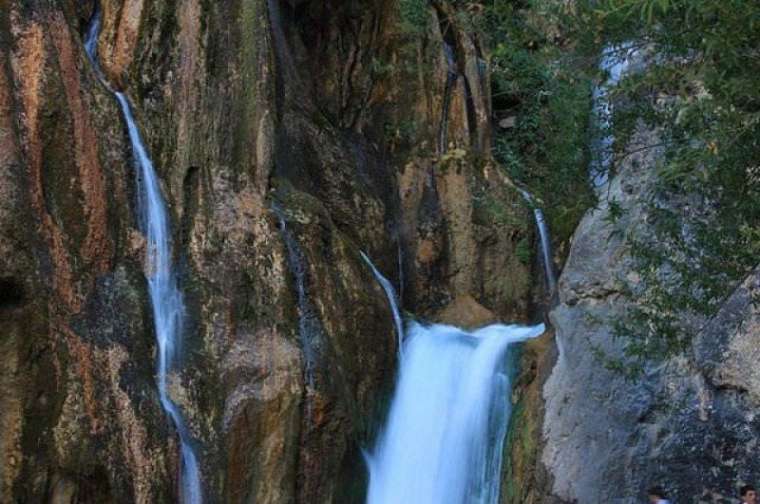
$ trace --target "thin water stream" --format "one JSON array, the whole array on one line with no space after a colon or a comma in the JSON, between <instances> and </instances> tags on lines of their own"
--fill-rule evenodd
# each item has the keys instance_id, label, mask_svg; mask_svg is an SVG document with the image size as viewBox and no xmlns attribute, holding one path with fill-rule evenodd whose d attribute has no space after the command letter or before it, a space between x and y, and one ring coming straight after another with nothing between
<instances>
[{"instance_id":1,"label":"thin water stream","mask_svg":"<svg viewBox=\"0 0 760 504\"><path fill-rule=\"evenodd\" d=\"M397 336L399 353L401 354L403 345L404 335L403 320L399 309L397 296L395 290L389 280L383 276L364 252L361 252L361 258L365 261L372 271L376 279L383 289L388 300L392 313Z\"/></svg>"},{"instance_id":2,"label":"thin water stream","mask_svg":"<svg viewBox=\"0 0 760 504\"><path fill-rule=\"evenodd\" d=\"M304 355L305 365L305 383L310 387L314 387L314 365L322 330L320 322L310 301L308 295L307 263L302 250L295 237L287 225L284 213L278 205L273 204L272 209L278 218L280 233L286 246L288 266L295 279L299 317L299 335Z\"/></svg>"},{"instance_id":3,"label":"thin water stream","mask_svg":"<svg viewBox=\"0 0 760 504\"><path fill-rule=\"evenodd\" d=\"M592 156L589 168L589 178L592 185L596 190L606 185L613 162L613 152L614 136L612 132L613 107L611 97L611 93L628 69L635 52L628 45L624 44L618 47L608 47L604 50L598 67L607 74L606 80L593 88L592 95L592 131L596 134L592 141Z\"/></svg>"},{"instance_id":4,"label":"thin water stream","mask_svg":"<svg viewBox=\"0 0 760 504\"><path fill-rule=\"evenodd\" d=\"M132 112L129 101L123 92L116 91L106 82L97 58L97 44L101 21L99 8L97 8L86 34L84 45L88 57L101 81L114 94L126 123L133 153L138 189L138 210L142 229L146 237L146 275L153 314L156 337L158 345L157 368L157 384L161 405L176 427L181 446L181 501L187 504L199 504L203 501L200 480L200 471L197 457L191 444L191 437L180 410L170 397L168 389L169 374L176 369L176 360L182 341L182 328L185 311L182 293L179 289L172 259L172 246L168 212L156 173Z\"/></svg>"},{"instance_id":5,"label":"thin water stream","mask_svg":"<svg viewBox=\"0 0 760 504\"><path fill-rule=\"evenodd\" d=\"M542 210L536 203L535 199L529 192L517 186L518 190L528 204L533 209L534 217L539 235L542 257L549 296L555 291L557 281L551 249L551 239L548 227Z\"/></svg>"}]
</instances>

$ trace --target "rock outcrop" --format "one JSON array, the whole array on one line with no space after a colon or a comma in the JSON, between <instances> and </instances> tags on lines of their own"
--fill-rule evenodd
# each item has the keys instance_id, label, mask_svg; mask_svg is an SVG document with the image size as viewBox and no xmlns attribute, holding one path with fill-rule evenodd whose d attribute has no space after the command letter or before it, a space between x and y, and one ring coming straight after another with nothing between
<instances>
[{"instance_id":1,"label":"rock outcrop","mask_svg":"<svg viewBox=\"0 0 760 504\"><path fill-rule=\"evenodd\" d=\"M101 0L103 27L99 40L99 57L107 82L128 95L161 181L172 218L176 260L187 307L181 369L171 377L171 396L184 413L199 455L204 491L209 502L359 502L366 484L360 448L370 443L394 379L396 340L385 296L358 254L363 249L400 289L404 308L431 320L451 302L505 319L526 320L534 302L530 278L536 264L522 262L514 252L518 242L533 239L531 218L515 191L496 176L489 159L489 91L481 69L486 57L477 35L458 25L451 6L438 1L418 34L399 32L397 4L390 0L338 2L260 0L232 2ZM144 242L135 211L136 195L132 154L117 104L86 59L81 39L95 8L94 2L16 0L0 3L0 327L0 502L172 502L177 498L178 441L160 407L154 379L155 342L144 274ZM448 64L443 39L453 44L457 77L448 120L446 153L437 150Z\"/></svg>"},{"instance_id":2,"label":"rock outcrop","mask_svg":"<svg viewBox=\"0 0 760 504\"><path fill-rule=\"evenodd\" d=\"M760 426L757 417L759 383L753 359L758 341L758 310L753 300L757 297L758 273L751 275L723 304L716 316L709 321L683 315L681 323L693 329L693 345L684 355L648 366L636 382L628 380L619 371L609 370L598 353L613 357L621 356L623 342L614 338L613 324L634 301L628 295L639 281L623 237L613 232L617 225L634 233L651 232L646 193L653 181L653 168L659 152L655 149L631 156L610 183L599 208L589 211L574 234L571 251L559 284L559 303L549 315L556 332L557 359L543 389L545 412L542 435L533 440L540 445L540 488L530 502L585 503L608 502L632 503L643 501L647 487L657 484L666 488L675 502L735 502L739 485L753 482L760 469L755 452ZM613 225L608 202L613 200L624 210L623 221Z\"/></svg>"}]
</instances>

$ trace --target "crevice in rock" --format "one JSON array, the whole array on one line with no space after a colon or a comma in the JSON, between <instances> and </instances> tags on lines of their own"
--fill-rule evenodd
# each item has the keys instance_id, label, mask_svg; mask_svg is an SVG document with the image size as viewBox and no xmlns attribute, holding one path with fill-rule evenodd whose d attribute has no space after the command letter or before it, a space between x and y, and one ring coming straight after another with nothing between
<instances>
[{"instance_id":1,"label":"crevice in rock","mask_svg":"<svg viewBox=\"0 0 760 504\"><path fill-rule=\"evenodd\" d=\"M49 495L49 502L58 503L75 503L82 504L112 502L113 498L108 476L104 467L98 467L87 473L69 476L65 476L57 474L53 476L50 482Z\"/></svg>"},{"instance_id":2,"label":"crevice in rock","mask_svg":"<svg viewBox=\"0 0 760 504\"><path fill-rule=\"evenodd\" d=\"M451 22L446 18L444 13L439 12L439 24L441 36L443 40L443 49L447 65L447 75L444 92L439 129L439 142L438 149L439 155L445 154L448 147L448 124L453 93L460 73L457 67L456 46L456 40Z\"/></svg>"},{"instance_id":3,"label":"crevice in rock","mask_svg":"<svg viewBox=\"0 0 760 504\"><path fill-rule=\"evenodd\" d=\"M200 168L196 166L190 166L185 173L183 180L183 190L182 213L180 223L180 234L179 241L182 245L182 249L186 249L190 241L190 234L192 227L194 218L198 210L198 203L200 184Z\"/></svg>"},{"instance_id":4,"label":"crevice in rock","mask_svg":"<svg viewBox=\"0 0 760 504\"><path fill-rule=\"evenodd\" d=\"M436 11L448 67L441 122L439 132L439 153L443 154L447 151L448 121L453 92L456 88L457 79L462 78L465 95L465 112L470 146L478 150L483 148L478 142L478 133L477 112L474 97L472 91L472 85L465 70L467 59L463 44L457 37L468 37L463 33L456 34L456 28L445 5L434 2L433 7ZM478 70L482 79L483 75L483 69L480 63L482 56L481 49L477 40L472 40L478 60Z\"/></svg>"},{"instance_id":5,"label":"crevice in rock","mask_svg":"<svg viewBox=\"0 0 760 504\"><path fill-rule=\"evenodd\" d=\"M26 301L26 295L22 283L13 277L0 277L0 310L16 308L23 305Z\"/></svg>"},{"instance_id":6,"label":"crevice in rock","mask_svg":"<svg viewBox=\"0 0 760 504\"><path fill-rule=\"evenodd\" d=\"M466 75L463 75L463 80L465 91L465 102L467 122L467 127L469 135L470 145L476 146L479 151L483 146L478 145L477 124L477 114L470 83Z\"/></svg>"},{"instance_id":7,"label":"crevice in rock","mask_svg":"<svg viewBox=\"0 0 760 504\"><path fill-rule=\"evenodd\" d=\"M288 97L288 86L297 86L298 82L298 78L295 68L291 51L285 34L280 7L279 0L267 0L267 9L275 61L275 80L277 84L275 87L275 102L278 119L281 119L286 101Z\"/></svg>"},{"instance_id":8,"label":"crevice in rock","mask_svg":"<svg viewBox=\"0 0 760 504\"><path fill-rule=\"evenodd\" d=\"M716 393L727 393L746 394L749 392L747 388L739 385L728 383L722 383L718 384L712 383L714 387Z\"/></svg>"}]
</instances>

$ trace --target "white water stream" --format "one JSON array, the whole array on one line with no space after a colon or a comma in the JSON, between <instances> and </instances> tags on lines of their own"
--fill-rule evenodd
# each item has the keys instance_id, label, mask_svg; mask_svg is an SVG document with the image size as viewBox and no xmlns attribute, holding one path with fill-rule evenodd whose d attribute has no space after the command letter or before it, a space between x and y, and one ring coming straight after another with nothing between
<instances>
[{"instance_id":1,"label":"white water stream","mask_svg":"<svg viewBox=\"0 0 760 504\"><path fill-rule=\"evenodd\" d=\"M542 210L536 203L532 195L524 189L517 187L518 192L522 195L527 204L532 207L539 236L543 262L549 296L555 291L557 281L551 249L551 240L548 227Z\"/></svg>"},{"instance_id":2,"label":"white water stream","mask_svg":"<svg viewBox=\"0 0 760 504\"><path fill-rule=\"evenodd\" d=\"M383 289L388 300L392 313L398 341L399 354L402 356L404 335L404 329L403 322L400 310L398 306L398 298L394 288L388 279L381 274L371 261L367 255L361 252L361 256L371 269L376 279Z\"/></svg>"},{"instance_id":3,"label":"white water stream","mask_svg":"<svg viewBox=\"0 0 760 504\"><path fill-rule=\"evenodd\" d=\"M154 167L142 139L128 100L122 92L114 91L105 80L98 63L97 54L97 42L100 26L100 13L98 9L95 14L86 34L85 47L88 56L100 79L113 93L121 109L127 128L132 148L138 184L138 204L141 224L146 237L146 249L147 277L158 347L157 370L158 391L161 404L177 429L181 446L181 500L187 504L199 504L203 501L200 480L200 471L196 455L190 443L191 436L178 408L170 398L168 390L168 375L172 372L182 337L182 326L185 310L182 294L178 287L171 254L171 238L168 213Z\"/></svg>"},{"instance_id":4,"label":"white water stream","mask_svg":"<svg viewBox=\"0 0 760 504\"><path fill-rule=\"evenodd\" d=\"M545 330L543 325L528 327L509 325L494 325L469 333L451 326L441 325L426 326L412 323L406 336L397 385L387 422L372 452L366 455L370 476L367 504L498 504L503 446L511 414L511 384L516 364L515 343L537 336Z\"/></svg>"},{"instance_id":5,"label":"white water stream","mask_svg":"<svg viewBox=\"0 0 760 504\"><path fill-rule=\"evenodd\" d=\"M613 162L613 152L614 136L612 132L613 107L610 94L612 90L619 82L629 67L635 51L625 44L619 47L607 47L604 51L598 67L607 74L607 80L594 87L592 94L592 131L596 132L596 137L592 141L592 157L589 172L589 177L594 188L597 189L606 185Z\"/></svg>"}]
</instances>

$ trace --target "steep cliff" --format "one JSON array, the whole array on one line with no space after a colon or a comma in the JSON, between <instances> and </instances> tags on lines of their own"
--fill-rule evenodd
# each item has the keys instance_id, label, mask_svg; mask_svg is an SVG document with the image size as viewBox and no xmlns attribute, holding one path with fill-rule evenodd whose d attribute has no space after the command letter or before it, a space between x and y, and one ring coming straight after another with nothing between
<instances>
[{"instance_id":1,"label":"steep cliff","mask_svg":"<svg viewBox=\"0 0 760 504\"><path fill-rule=\"evenodd\" d=\"M510 320L526 320L535 301L530 277L537 264L517 257L517 243L534 240L530 214L490 161L490 91L484 68L487 56L477 33L458 23L452 5L436 1L418 32L400 30L398 4L390 0L344 2L235 0L229 2L101 0L103 28L98 41L100 63L107 83L129 96L169 205L181 289L187 303L180 370L171 376L171 396L184 413L200 460L204 493L208 502L358 502L366 485L361 450L371 439L393 382L396 340L385 296L358 254L363 249L400 289L404 309L429 319L465 316L472 311ZM144 239L135 211L137 194L131 149L117 104L85 57L82 39L95 7L94 2L16 1L0 2L0 323L4 329L0 345L0 501L5 502L167 502L177 500L179 443L159 404L154 378L155 342L144 274Z\"/></svg>"},{"instance_id":2,"label":"steep cliff","mask_svg":"<svg viewBox=\"0 0 760 504\"><path fill-rule=\"evenodd\" d=\"M615 337L614 325L637 300L630 297L641 281L624 236L614 230L622 228L641 236L653 233L652 209L646 196L656 179L653 167L662 154L661 149L646 149L627 158L605 192L600 208L588 212L575 233L570 255L560 280L558 305L550 312L559 354L542 391L545 402L542 435L538 436L543 490L536 492L546 502L641 502L648 487L661 484L676 502L735 502L739 485L753 482L759 468L754 455L758 429L756 414L758 388L753 357L756 353L758 315L756 303L758 274L751 275L724 301L714 317L708 320L692 314L679 314L679 324L692 330L692 344L683 355L647 365L643 374L632 381L608 359L622 357L625 342ZM624 210L621 222L611 217L613 201ZM637 139L642 146L652 144L652 132ZM678 200L663 204L682 205Z\"/></svg>"}]
</instances>

